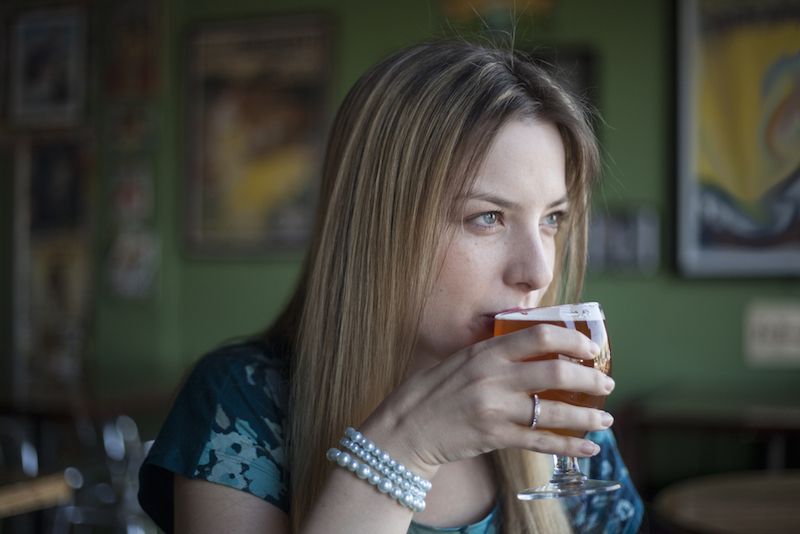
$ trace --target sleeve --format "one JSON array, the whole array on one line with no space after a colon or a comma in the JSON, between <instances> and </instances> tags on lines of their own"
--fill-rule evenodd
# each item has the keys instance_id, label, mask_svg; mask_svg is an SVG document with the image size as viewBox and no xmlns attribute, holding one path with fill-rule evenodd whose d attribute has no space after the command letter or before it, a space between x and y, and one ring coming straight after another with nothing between
<instances>
[{"instance_id":1,"label":"sleeve","mask_svg":"<svg viewBox=\"0 0 800 534\"><path fill-rule=\"evenodd\" d=\"M287 397L285 380L278 367L267 364L264 360L228 350L205 357L194 369L181 389L140 471L139 499L142 507L164 531L171 532L173 523L173 475L177 473L187 478L204 480L245 491L270 503L289 513L288 474L285 464L283 427L285 423Z\"/></svg>"},{"instance_id":2,"label":"sleeve","mask_svg":"<svg viewBox=\"0 0 800 534\"><path fill-rule=\"evenodd\" d=\"M584 501L577 523L581 526L580 530L603 532L607 534L631 534L637 532L642 521L644 512L644 505L631 479L620 453L615 439L611 430L588 433L587 438L600 445L601 452L594 457L582 460L581 468L590 479L617 480L622 486L620 490L590 496Z\"/></svg>"}]
</instances>

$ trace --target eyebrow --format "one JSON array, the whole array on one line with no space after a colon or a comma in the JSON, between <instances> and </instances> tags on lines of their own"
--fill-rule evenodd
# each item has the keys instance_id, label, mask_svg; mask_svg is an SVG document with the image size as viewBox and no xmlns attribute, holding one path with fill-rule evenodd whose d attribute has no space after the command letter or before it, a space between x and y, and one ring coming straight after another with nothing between
<instances>
[{"instance_id":1,"label":"eyebrow","mask_svg":"<svg viewBox=\"0 0 800 534\"><path fill-rule=\"evenodd\" d=\"M465 200L481 200L493 203L505 209L511 209L518 208L519 204L513 201L494 195L488 193L474 192L462 197ZM548 209L564 204L568 202L568 198L566 195L546 205Z\"/></svg>"}]
</instances>

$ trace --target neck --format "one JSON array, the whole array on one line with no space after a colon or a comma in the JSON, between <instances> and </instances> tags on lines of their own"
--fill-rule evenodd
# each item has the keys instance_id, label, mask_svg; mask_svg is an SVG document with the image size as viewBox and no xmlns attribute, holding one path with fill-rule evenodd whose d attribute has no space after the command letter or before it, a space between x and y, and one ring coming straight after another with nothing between
<instances>
[{"instance_id":1,"label":"neck","mask_svg":"<svg viewBox=\"0 0 800 534\"><path fill-rule=\"evenodd\" d=\"M435 353L431 350L427 350L417 345L414 349L410 362L405 374L406 377L423 370L431 368L441 362L445 357Z\"/></svg>"}]
</instances>

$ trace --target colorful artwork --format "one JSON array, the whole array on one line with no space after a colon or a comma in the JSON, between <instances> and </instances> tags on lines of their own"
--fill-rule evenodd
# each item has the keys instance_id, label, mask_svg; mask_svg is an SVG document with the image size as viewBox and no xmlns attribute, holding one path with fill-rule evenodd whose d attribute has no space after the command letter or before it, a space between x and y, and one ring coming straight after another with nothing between
<instances>
[{"instance_id":1,"label":"colorful artwork","mask_svg":"<svg viewBox=\"0 0 800 534\"><path fill-rule=\"evenodd\" d=\"M681 3L680 25L679 120L679 259L682 270L689 275L763 276L800 274L800 2L782 0L721 2L709 0L687 0Z\"/></svg>"},{"instance_id":2,"label":"colorful artwork","mask_svg":"<svg viewBox=\"0 0 800 534\"><path fill-rule=\"evenodd\" d=\"M189 118L188 235L190 248L196 252L255 253L302 247L310 231L314 202L314 191L321 160L321 143L325 130L325 102L327 98L331 47L327 26L318 18L273 18L263 22L221 25L201 29L190 40Z\"/></svg>"}]
</instances>

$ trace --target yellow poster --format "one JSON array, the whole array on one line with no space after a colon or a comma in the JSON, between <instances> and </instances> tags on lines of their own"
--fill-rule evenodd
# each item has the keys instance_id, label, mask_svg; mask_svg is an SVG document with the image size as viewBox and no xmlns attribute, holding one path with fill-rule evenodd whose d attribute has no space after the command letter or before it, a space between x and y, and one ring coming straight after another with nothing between
<instances>
[{"instance_id":1,"label":"yellow poster","mask_svg":"<svg viewBox=\"0 0 800 534\"><path fill-rule=\"evenodd\" d=\"M680 160L679 253L682 266L687 274L744 275L792 274L800 272L800 1L745 1L694 0L682 2L679 39L679 134Z\"/></svg>"}]
</instances>

